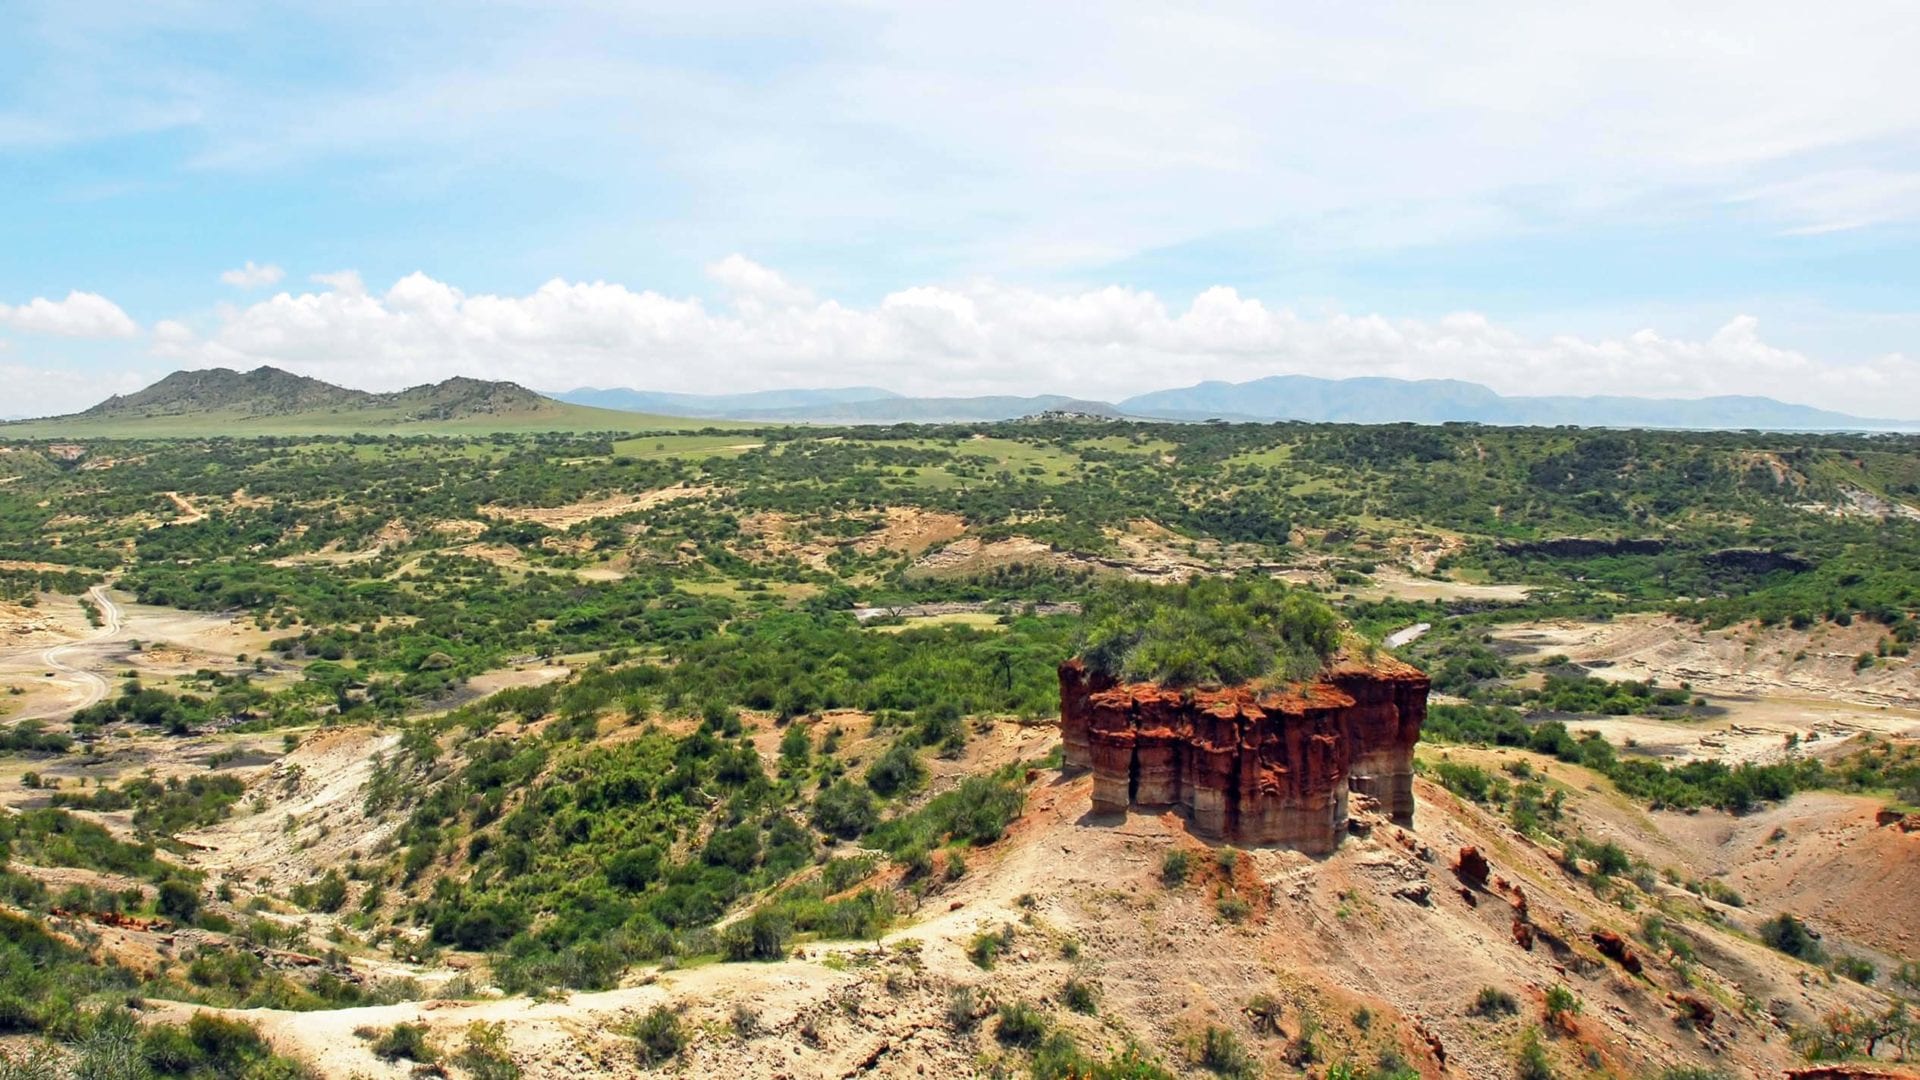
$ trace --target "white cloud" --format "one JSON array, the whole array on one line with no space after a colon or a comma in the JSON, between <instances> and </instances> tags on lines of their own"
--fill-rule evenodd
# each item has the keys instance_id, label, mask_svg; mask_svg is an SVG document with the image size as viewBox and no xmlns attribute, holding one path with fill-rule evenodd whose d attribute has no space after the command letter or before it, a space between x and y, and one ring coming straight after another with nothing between
<instances>
[{"instance_id":1,"label":"white cloud","mask_svg":"<svg viewBox=\"0 0 1920 1080\"><path fill-rule=\"evenodd\" d=\"M1182 309L1149 292L1119 286L1055 294L980 280L960 287L923 286L898 290L868 308L808 297L764 267L735 256L715 265L718 279L783 295L785 304L738 301L729 310L611 283L552 280L525 296L474 295L416 272L379 294L352 287L277 297L223 312L220 323L202 337L171 323L156 327L154 352L175 362L246 367L268 362L359 387L386 389L459 375L509 379L547 390L589 385L706 392L765 387L871 383L922 395L1059 392L1106 399L1209 379L1242 380L1283 373L1468 378L1509 394L1566 393L1693 397L1727 393L1760 394L1876 416L1920 417L1920 360L1892 354L1857 363L1829 363L1764 341L1752 317L1735 318L1704 340L1681 339L1648 330L1617 338L1524 335L1472 312L1425 320L1342 314L1308 318L1221 286L1203 291Z\"/></svg>"},{"instance_id":2,"label":"white cloud","mask_svg":"<svg viewBox=\"0 0 1920 1080\"><path fill-rule=\"evenodd\" d=\"M123 338L137 335L140 327L118 305L98 294L75 290L58 302L39 296L18 307L0 304L0 325L21 331L79 338Z\"/></svg>"},{"instance_id":3,"label":"white cloud","mask_svg":"<svg viewBox=\"0 0 1920 1080\"><path fill-rule=\"evenodd\" d=\"M225 271L220 274L220 280L230 286L250 290L275 284L283 278L284 272L279 266L271 264L260 265L249 259L242 267Z\"/></svg>"},{"instance_id":4,"label":"white cloud","mask_svg":"<svg viewBox=\"0 0 1920 1080\"><path fill-rule=\"evenodd\" d=\"M0 418L57 415L80 411L113 394L133 392L153 382L153 375L124 370L105 372L77 367L45 367L19 363L0 363L0 385L7 387L6 404L0 407Z\"/></svg>"},{"instance_id":5,"label":"white cloud","mask_svg":"<svg viewBox=\"0 0 1920 1080\"><path fill-rule=\"evenodd\" d=\"M334 272L312 274L310 280L317 284L323 285L336 292L347 294L363 294L366 290L360 275L355 271L350 269Z\"/></svg>"}]
</instances>

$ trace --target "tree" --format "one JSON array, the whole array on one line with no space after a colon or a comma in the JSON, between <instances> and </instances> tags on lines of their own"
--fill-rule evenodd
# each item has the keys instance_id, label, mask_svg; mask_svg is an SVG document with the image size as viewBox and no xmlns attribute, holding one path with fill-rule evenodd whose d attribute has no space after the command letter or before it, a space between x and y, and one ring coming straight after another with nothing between
<instances>
[{"instance_id":1,"label":"tree","mask_svg":"<svg viewBox=\"0 0 1920 1080\"><path fill-rule=\"evenodd\" d=\"M176 878L168 878L160 883L157 892L157 908L161 914L181 925L190 923L197 914L200 906L200 899L197 889L189 883Z\"/></svg>"}]
</instances>

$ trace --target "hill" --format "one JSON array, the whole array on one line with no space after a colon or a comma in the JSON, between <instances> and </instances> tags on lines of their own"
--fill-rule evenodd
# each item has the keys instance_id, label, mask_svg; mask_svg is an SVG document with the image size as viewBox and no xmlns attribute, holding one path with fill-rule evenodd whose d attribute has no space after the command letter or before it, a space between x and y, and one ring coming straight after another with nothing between
<instances>
[{"instance_id":1,"label":"hill","mask_svg":"<svg viewBox=\"0 0 1920 1080\"><path fill-rule=\"evenodd\" d=\"M877 388L796 389L713 395L580 388L554 396L578 404L670 415L774 423L882 424L1002 421L1054 410L1110 417L1187 422L1222 420L1245 422L1422 423L1470 422L1509 426L1577 426L1658 429L1815 431L1920 430L1920 421L1866 418L1754 396L1723 396L1698 399L1645 398L1626 396L1504 396L1481 384L1451 379L1408 380L1378 377L1331 379L1294 375L1278 375L1240 383L1212 381L1140 394L1115 403L1058 395L953 397L912 397Z\"/></svg>"},{"instance_id":2,"label":"hill","mask_svg":"<svg viewBox=\"0 0 1920 1080\"><path fill-rule=\"evenodd\" d=\"M557 401L513 383L459 377L388 393L375 393L336 385L269 366L243 373L223 368L175 372L134 394L116 395L78 414L0 424L0 437L156 437L222 435L265 436L406 433L410 434L557 431L661 431L713 425L691 423L684 417L597 408Z\"/></svg>"},{"instance_id":3,"label":"hill","mask_svg":"<svg viewBox=\"0 0 1920 1080\"><path fill-rule=\"evenodd\" d=\"M1457 380L1408 380L1374 377L1335 379L1282 375L1239 383L1213 381L1126 398L1117 407L1131 415L1180 420L1208 419L1366 423L1414 422L1419 423L1473 422L1512 426L1560 426L1697 429L1820 430L1910 430L1920 426L1920 422L1859 417L1755 396L1724 396L1699 399L1671 399L1618 396L1504 396L1484 386Z\"/></svg>"},{"instance_id":4,"label":"hill","mask_svg":"<svg viewBox=\"0 0 1920 1080\"><path fill-rule=\"evenodd\" d=\"M728 394L701 394L614 389L581 388L552 394L557 400L594 407L677 416L715 418L736 416L740 413L769 410L823 408L852 403L874 402L901 398L900 394L874 387L849 387L845 388L767 390Z\"/></svg>"}]
</instances>

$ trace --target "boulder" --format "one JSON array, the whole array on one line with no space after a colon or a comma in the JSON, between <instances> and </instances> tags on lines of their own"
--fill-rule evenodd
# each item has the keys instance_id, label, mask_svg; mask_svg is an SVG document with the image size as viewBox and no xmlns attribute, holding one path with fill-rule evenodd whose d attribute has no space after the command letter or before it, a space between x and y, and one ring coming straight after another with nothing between
<instances>
[{"instance_id":1,"label":"boulder","mask_svg":"<svg viewBox=\"0 0 1920 1080\"><path fill-rule=\"evenodd\" d=\"M1484 855L1479 852L1476 847L1468 846L1460 848L1459 857L1454 869L1456 874L1463 883L1482 889L1487 887L1491 871L1490 865Z\"/></svg>"},{"instance_id":2,"label":"boulder","mask_svg":"<svg viewBox=\"0 0 1920 1080\"><path fill-rule=\"evenodd\" d=\"M1614 961L1631 974L1640 974L1642 970L1642 963L1623 937L1614 931L1603 929L1596 929L1591 934L1591 939L1599 951L1605 956Z\"/></svg>"}]
</instances>

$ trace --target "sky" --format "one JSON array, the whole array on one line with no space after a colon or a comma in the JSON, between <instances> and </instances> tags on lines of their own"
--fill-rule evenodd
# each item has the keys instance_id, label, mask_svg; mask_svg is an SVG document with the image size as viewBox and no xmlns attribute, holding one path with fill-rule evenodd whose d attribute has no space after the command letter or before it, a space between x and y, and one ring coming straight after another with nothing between
<instances>
[{"instance_id":1,"label":"sky","mask_svg":"<svg viewBox=\"0 0 1920 1080\"><path fill-rule=\"evenodd\" d=\"M1471 379L1508 394L1764 395L1875 417L1920 419L1920 53L1910 0L1805 3L1103 3L649 3L482 0L388 4L0 0L0 417L68 412L185 367L276 365L355 387L386 390L457 375L512 379L545 391L590 386L705 392L872 384L911 394L1059 393L1106 399L1199 381L1285 374Z\"/></svg>"}]
</instances>

